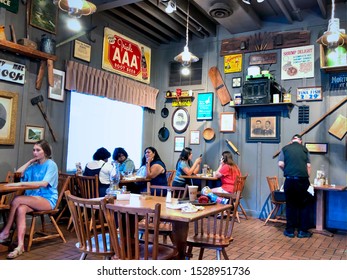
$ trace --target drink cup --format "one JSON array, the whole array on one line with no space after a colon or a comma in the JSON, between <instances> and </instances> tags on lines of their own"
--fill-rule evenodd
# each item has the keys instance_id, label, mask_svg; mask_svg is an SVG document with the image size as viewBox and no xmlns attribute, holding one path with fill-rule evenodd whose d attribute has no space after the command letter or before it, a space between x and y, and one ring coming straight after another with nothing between
<instances>
[{"instance_id":1,"label":"drink cup","mask_svg":"<svg viewBox=\"0 0 347 280\"><path fill-rule=\"evenodd\" d=\"M197 198L198 186L188 186L189 197L189 201L193 201L197 200Z\"/></svg>"}]
</instances>

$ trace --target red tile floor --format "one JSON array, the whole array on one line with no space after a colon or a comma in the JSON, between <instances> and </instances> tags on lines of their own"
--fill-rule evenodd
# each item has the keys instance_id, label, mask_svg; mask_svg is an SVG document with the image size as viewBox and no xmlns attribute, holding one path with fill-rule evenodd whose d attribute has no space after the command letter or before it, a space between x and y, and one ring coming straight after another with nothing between
<instances>
[{"instance_id":1,"label":"red tile floor","mask_svg":"<svg viewBox=\"0 0 347 280\"><path fill-rule=\"evenodd\" d=\"M341 231L335 232L334 237L329 237L315 233L311 238L306 239L292 238L288 238L283 235L284 225L269 222L265 227L263 221L255 218L250 218L247 220L241 218L241 223L236 223L233 234L234 240L227 250L229 258L233 260L347 260L347 233ZM34 243L30 252L26 252L16 259L23 260L78 260L80 256L79 250L74 247L77 240L74 232L67 231L65 223L60 225L64 233L68 243L64 243L59 239ZM205 250L204 259L215 259L215 251ZM7 253L0 253L0 260L6 259ZM193 251L193 259L197 259L198 251ZM86 259L100 259L89 255Z\"/></svg>"}]
</instances>

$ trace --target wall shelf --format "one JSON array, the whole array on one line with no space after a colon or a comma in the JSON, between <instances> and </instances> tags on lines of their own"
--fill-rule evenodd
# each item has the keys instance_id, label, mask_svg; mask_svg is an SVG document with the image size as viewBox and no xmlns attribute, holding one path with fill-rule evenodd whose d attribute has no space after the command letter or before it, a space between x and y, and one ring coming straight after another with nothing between
<instances>
[{"instance_id":1,"label":"wall shelf","mask_svg":"<svg viewBox=\"0 0 347 280\"><path fill-rule=\"evenodd\" d=\"M321 44L320 45L320 68L326 72L338 72L347 71L347 60L345 64L345 65L332 66L328 66L326 65L327 49L328 51L327 47L326 47ZM346 49L347 49L347 43L345 43L343 47ZM346 38L347 40L347 37Z\"/></svg>"},{"instance_id":2,"label":"wall shelf","mask_svg":"<svg viewBox=\"0 0 347 280\"><path fill-rule=\"evenodd\" d=\"M278 103L258 104L249 104L237 105L229 106L233 108L234 108L237 113L238 117L245 117L248 112L270 112L268 113L275 112L281 112L282 117L286 117L290 118L290 113L295 105L296 104L286 102L286 103L281 102L283 103Z\"/></svg>"}]
</instances>

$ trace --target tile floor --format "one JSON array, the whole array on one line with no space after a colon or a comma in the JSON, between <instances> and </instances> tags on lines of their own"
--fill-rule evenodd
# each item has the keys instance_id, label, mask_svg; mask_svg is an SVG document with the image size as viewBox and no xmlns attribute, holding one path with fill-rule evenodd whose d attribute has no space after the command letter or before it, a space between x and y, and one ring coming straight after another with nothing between
<instances>
[{"instance_id":1,"label":"tile floor","mask_svg":"<svg viewBox=\"0 0 347 280\"><path fill-rule=\"evenodd\" d=\"M333 238L318 234L314 234L310 239L288 238L283 235L284 225L269 222L265 227L263 221L255 218L249 218L248 220L242 219L240 224L236 223L233 236L234 240L227 249L228 256L232 260L347 260L347 232L335 232ZM75 260L79 259L80 255L79 251L75 248L76 238L75 233L66 231L66 225L60 224L68 243L64 243L59 239L37 243L34 243L30 252L25 253L16 259L23 260ZM210 251L205 251L204 259L215 259L215 251ZM6 259L7 253L0 253L0 260ZM198 251L193 251L193 259L197 259ZM89 255L86 259L101 259Z\"/></svg>"}]
</instances>

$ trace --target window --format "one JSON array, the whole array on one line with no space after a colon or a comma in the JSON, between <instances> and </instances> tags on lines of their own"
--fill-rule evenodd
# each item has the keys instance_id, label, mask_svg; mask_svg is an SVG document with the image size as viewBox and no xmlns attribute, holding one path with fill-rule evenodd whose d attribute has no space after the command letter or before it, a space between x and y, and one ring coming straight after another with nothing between
<instances>
[{"instance_id":1,"label":"window","mask_svg":"<svg viewBox=\"0 0 347 280\"><path fill-rule=\"evenodd\" d=\"M101 147L105 147L111 154L110 163L112 159L113 150L117 147L122 147L128 152L128 157L134 161L136 169L140 167L141 161L143 155L142 146L143 114L143 108L139 106L116 101L105 98L73 92L71 92L70 117L68 141L67 172L72 172L76 171L75 162L81 162L83 170L87 162L91 161L96 150Z\"/></svg>"},{"instance_id":2,"label":"window","mask_svg":"<svg viewBox=\"0 0 347 280\"><path fill-rule=\"evenodd\" d=\"M200 58L198 62L192 63L190 67L191 73L190 75L185 76L181 74L181 71L182 67L181 63L175 62L170 62L169 87L179 86L200 85L202 82L202 59Z\"/></svg>"}]
</instances>

